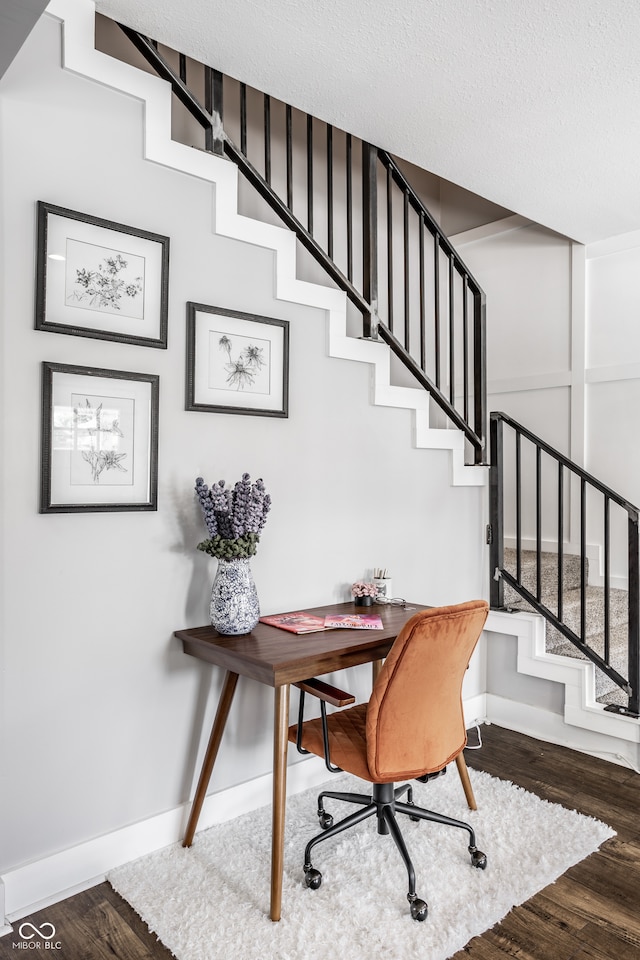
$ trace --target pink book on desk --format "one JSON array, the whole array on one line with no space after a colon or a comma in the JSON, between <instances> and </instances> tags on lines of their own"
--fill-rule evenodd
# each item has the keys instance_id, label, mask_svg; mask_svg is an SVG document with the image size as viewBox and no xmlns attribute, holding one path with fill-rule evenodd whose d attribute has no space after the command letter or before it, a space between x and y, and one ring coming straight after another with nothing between
<instances>
[{"instance_id":1,"label":"pink book on desk","mask_svg":"<svg viewBox=\"0 0 640 960\"><path fill-rule=\"evenodd\" d=\"M348 615L329 615L324 618L324 623L326 628L374 629L383 629L383 625L380 616L376 615L360 614L350 614Z\"/></svg>"},{"instance_id":2,"label":"pink book on desk","mask_svg":"<svg viewBox=\"0 0 640 960\"><path fill-rule=\"evenodd\" d=\"M301 634L321 631L327 629L325 622L325 618L302 612L290 613L264 616L259 619L262 622L296 634Z\"/></svg>"}]
</instances>

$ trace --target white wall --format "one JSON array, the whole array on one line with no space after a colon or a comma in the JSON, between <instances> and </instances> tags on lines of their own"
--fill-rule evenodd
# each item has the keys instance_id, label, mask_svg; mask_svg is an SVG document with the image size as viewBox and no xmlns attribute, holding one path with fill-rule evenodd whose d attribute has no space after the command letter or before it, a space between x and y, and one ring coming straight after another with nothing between
<instances>
[{"instance_id":1,"label":"white wall","mask_svg":"<svg viewBox=\"0 0 640 960\"><path fill-rule=\"evenodd\" d=\"M564 715L565 691L561 683L519 673L517 664L518 650L518 640L516 636L491 632L487 635L486 652L486 693L488 698L493 697L514 705L514 713L518 712L523 705L558 716ZM532 736L541 735L536 731L532 731Z\"/></svg>"},{"instance_id":2,"label":"white wall","mask_svg":"<svg viewBox=\"0 0 640 960\"><path fill-rule=\"evenodd\" d=\"M640 340L638 320L640 308L640 294L637 281L640 269L640 233L636 232L588 246L586 267L587 289L587 305L586 436L587 468L636 506L640 504L640 446L638 442L637 413L640 402ZM626 550L627 521L625 512L617 507L612 516L612 545L619 555Z\"/></svg>"},{"instance_id":3,"label":"white wall","mask_svg":"<svg viewBox=\"0 0 640 960\"><path fill-rule=\"evenodd\" d=\"M571 363L571 242L545 229L518 218L510 218L500 223L459 235L453 239L468 265L480 279L487 298L487 369L489 408L503 410L517 419L526 415L525 424L535 432L544 433L550 442L566 452L570 449L568 390Z\"/></svg>"},{"instance_id":4,"label":"white wall","mask_svg":"<svg viewBox=\"0 0 640 960\"><path fill-rule=\"evenodd\" d=\"M253 568L264 613L345 599L347 585L380 564L392 570L395 591L419 602L453 602L485 593L481 487L449 487L449 452L413 449L410 412L370 406L368 366L327 357L326 313L274 298L274 254L269 250L212 234L213 191L208 183L142 160L142 108L140 102L60 69L60 24L45 16L3 79L1 91L2 301L2 526L2 792L0 870L7 870L176 807L188 798L201 749L201 727L209 727L221 680L219 672L182 655L173 629L205 622L215 563L194 549L204 530L192 492L194 477L235 480L244 470L264 478L274 503ZM45 360L157 373L160 377L159 503L158 513L39 515L38 508L40 441L40 362ZM36 200L45 201L171 236L169 349L161 351L33 330ZM184 336L187 299L288 319L291 324L290 417L284 420L184 412ZM262 774L271 768L271 692L258 684L242 680L216 770L215 790Z\"/></svg>"}]
</instances>

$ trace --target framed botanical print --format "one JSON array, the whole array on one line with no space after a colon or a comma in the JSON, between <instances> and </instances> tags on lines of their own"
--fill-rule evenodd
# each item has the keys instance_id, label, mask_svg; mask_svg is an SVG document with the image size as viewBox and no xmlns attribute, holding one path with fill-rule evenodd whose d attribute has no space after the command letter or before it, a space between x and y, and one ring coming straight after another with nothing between
<instances>
[{"instance_id":1,"label":"framed botanical print","mask_svg":"<svg viewBox=\"0 0 640 960\"><path fill-rule=\"evenodd\" d=\"M186 410L243 414L286 418L288 414L289 326L287 321L190 302L187 306L187 343Z\"/></svg>"},{"instance_id":2,"label":"framed botanical print","mask_svg":"<svg viewBox=\"0 0 640 960\"><path fill-rule=\"evenodd\" d=\"M159 377L153 375L46 362L42 366L41 498L40 513L130 511L157 510Z\"/></svg>"},{"instance_id":3,"label":"framed botanical print","mask_svg":"<svg viewBox=\"0 0 640 960\"><path fill-rule=\"evenodd\" d=\"M152 347L167 348L169 238L129 226L38 201L36 302L35 329Z\"/></svg>"}]
</instances>

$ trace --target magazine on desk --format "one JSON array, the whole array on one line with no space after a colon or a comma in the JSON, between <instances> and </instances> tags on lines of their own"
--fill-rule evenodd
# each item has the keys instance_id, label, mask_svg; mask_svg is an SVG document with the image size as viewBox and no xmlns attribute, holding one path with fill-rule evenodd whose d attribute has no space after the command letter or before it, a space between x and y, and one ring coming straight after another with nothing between
<instances>
[{"instance_id":1,"label":"magazine on desk","mask_svg":"<svg viewBox=\"0 0 640 960\"><path fill-rule=\"evenodd\" d=\"M331 615L323 617L301 611L289 613L264 616L260 618L260 622L297 634L303 634L341 628L346 629L383 629L383 624L380 616L365 614Z\"/></svg>"},{"instance_id":2,"label":"magazine on desk","mask_svg":"<svg viewBox=\"0 0 640 960\"><path fill-rule=\"evenodd\" d=\"M302 634L321 631L329 628L325 625L325 618L301 611L290 613L264 616L260 618L260 621L266 624L280 628L296 634Z\"/></svg>"},{"instance_id":3,"label":"magazine on desk","mask_svg":"<svg viewBox=\"0 0 640 960\"><path fill-rule=\"evenodd\" d=\"M345 615L329 615L324 618L325 627L330 629L335 628L362 629L383 629L383 624L380 616L376 615L362 614L349 614Z\"/></svg>"}]
</instances>

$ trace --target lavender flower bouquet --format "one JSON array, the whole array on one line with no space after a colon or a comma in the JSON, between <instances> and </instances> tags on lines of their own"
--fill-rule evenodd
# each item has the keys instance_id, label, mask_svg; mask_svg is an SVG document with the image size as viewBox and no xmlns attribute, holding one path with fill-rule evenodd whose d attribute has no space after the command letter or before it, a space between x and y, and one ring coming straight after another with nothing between
<instances>
[{"instance_id":1,"label":"lavender flower bouquet","mask_svg":"<svg viewBox=\"0 0 640 960\"><path fill-rule=\"evenodd\" d=\"M271 506L271 497L266 491L262 478L251 484L249 473L244 473L241 480L232 487L226 487L224 479L209 489L200 476L195 480L195 488L210 537L197 545L198 549L217 559L229 560L250 557L256 554L259 538Z\"/></svg>"}]
</instances>

